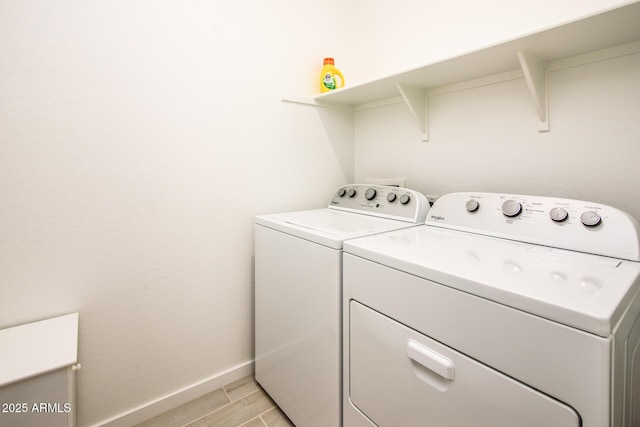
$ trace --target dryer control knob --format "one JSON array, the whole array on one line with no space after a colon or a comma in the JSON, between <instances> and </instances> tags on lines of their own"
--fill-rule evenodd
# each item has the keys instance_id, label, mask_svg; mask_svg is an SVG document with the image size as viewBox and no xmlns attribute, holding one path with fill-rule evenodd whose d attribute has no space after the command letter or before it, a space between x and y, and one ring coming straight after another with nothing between
<instances>
[{"instance_id":1,"label":"dryer control knob","mask_svg":"<svg viewBox=\"0 0 640 427\"><path fill-rule=\"evenodd\" d=\"M562 222L568 219L568 213L565 208L556 207L550 210L550 218L555 222Z\"/></svg>"},{"instance_id":2,"label":"dryer control knob","mask_svg":"<svg viewBox=\"0 0 640 427\"><path fill-rule=\"evenodd\" d=\"M522 211L522 206L518 201L510 199L510 200L505 201L502 206L502 212L505 216L510 217L515 217L519 215Z\"/></svg>"},{"instance_id":3,"label":"dryer control knob","mask_svg":"<svg viewBox=\"0 0 640 427\"><path fill-rule=\"evenodd\" d=\"M585 226L590 227L594 227L600 224L602 220L601 219L600 215L596 212L592 211L586 211L588 212L584 212L581 216L581 221Z\"/></svg>"},{"instance_id":4,"label":"dryer control knob","mask_svg":"<svg viewBox=\"0 0 640 427\"><path fill-rule=\"evenodd\" d=\"M480 205L478 201L474 199L470 199L470 200L466 202L466 210L469 212L475 212L479 209Z\"/></svg>"},{"instance_id":5,"label":"dryer control knob","mask_svg":"<svg viewBox=\"0 0 640 427\"><path fill-rule=\"evenodd\" d=\"M395 193L388 193L388 194L386 198L388 202L394 202L396 200L397 196Z\"/></svg>"},{"instance_id":6,"label":"dryer control knob","mask_svg":"<svg viewBox=\"0 0 640 427\"><path fill-rule=\"evenodd\" d=\"M377 193L375 189L371 188L368 188L365 193L365 197L367 200L371 200L375 198L376 194Z\"/></svg>"},{"instance_id":7,"label":"dryer control knob","mask_svg":"<svg viewBox=\"0 0 640 427\"><path fill-rule=\"evenodd\" d=\"M346 190L344 188L340 188L342 189L339 189L337 194L338 194L339 197L344 197L346 193Z\"/></svg>"},{"instance_id":8,"label":"dryer control knob","mask_svg":"<svg viewBox=\"0 0 640 427\"><path fill-rule=\"evenodd\" d=\"M404 194L402 195L401 195L399 200L401 204L405 205L409 203L411 199L411 198L408 194Z\"/></svg>"},{"instance_id":9,"label":"dryer control knob","mask_svg":"<svg viewBox=\"0 0 640 427\"><path fill-rule=\"evenodd\" d=\"M356 193L356 190L354 189L349 189L347 193L348 197L352 198L355 197Z\"/></svg>"}]
</instances>

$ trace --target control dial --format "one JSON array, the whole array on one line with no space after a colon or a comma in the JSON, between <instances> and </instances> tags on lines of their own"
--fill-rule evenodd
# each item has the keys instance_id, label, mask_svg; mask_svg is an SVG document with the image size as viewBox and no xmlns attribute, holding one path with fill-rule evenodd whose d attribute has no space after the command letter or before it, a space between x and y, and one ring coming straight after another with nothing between
<instances>
[{"instance_id":1,"label":"control dial","mask_svg":"<svg viewBox=\"0 0 640 427\"><path fill-rule=\"evenodd\" d=\"M344 188L340 188L342 189L339 189L337 194L338 194L339 197L344 197L346 193L346 190Z\"/></svg>"},{"instance_id":2,"label":"control dial","mask_svg":"<svg viewBox=\"0 0 640 427\"><path fill-rule=\"evenodd\" d=\"M347 193L348 197L352 198L355 197L356 193L356 190L354 189L349 189Z\"/></svg>"},{"instance_id":3,"label":"control dial","mask_svg":"<svg viewBox=\"0 0 640 427\"><path fill-rule=\"evenodd\" d=\"M565 208L558 207L552 208L549 214L551 219L555 222L561 222L565 221L568 217L568 213Z\"/></svg>"},{"instance_id":4,"label":"control dial","mask_svg":"<svg viewBox=\"0 0 640 427\"><path fill-rule=\"evenodd\" d=\"M469 212L474 212L478 210L480 206L480 205L478 201L474 199L470 199L470 200L466 202L466 210Z\"/></svg>"},{"instance_id":5,"label":"control dial","mask_svg":"<svg viewBox=\"0 0 640 427\"><path fill-rule=\"evenodd\" d=\"M377 193L375 189L371 188L368 188L365 193L365 197L367 200L371 200L375 198L376 194Z\"/></svg>"},{"instance_id":6,"label":"control dial","mask_svg":"<svg viewBox=\"0 0 640 427\"><path fill-rule=\"evenodd\" d=\"M408 194L404 194L402 195L401 195L399 200L401 204L405 205L409 203L411 199L409 195Z\"/></svg>"},{"instance_id":7,"label":"control dial","mask_svg":"<svg viewBox=\"0 0 640 427\"><path fill-rule=\"evenodd\" d=\"M581 221L585 226L590 227L594 227L598 225L602 222L600 215L597 212L593 211L586 211L588 212L584 212L581 216Z\"/></svg>"},{"instance_id":8,"label":"control dial","mask_svg":"<svg viewBox=\"0 0 640 427\"><path fill-rule=\"evenodd\" d=\"M397 196L395 193L388 193L387 197L386 198L389 203L394 202L396 200Z\"/></svg>"},{"instance_id":9,"label":"control dial","mask_svg":"<svg viewBox=\"0 0 640 427\"><path fill-rule=\"evenodd\" d=\"M522 211L522 206L518 201L510 199L510 200L505 201L502 206L502 212L505 216L510 217L515 217L519 215Z\"/></svg>"}]
</instances>

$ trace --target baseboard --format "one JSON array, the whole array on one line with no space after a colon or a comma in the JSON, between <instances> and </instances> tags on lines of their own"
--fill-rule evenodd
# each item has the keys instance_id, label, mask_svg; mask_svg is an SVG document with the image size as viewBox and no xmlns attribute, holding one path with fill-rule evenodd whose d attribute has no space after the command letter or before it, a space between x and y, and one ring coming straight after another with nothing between
<instances>
[{"instance_id":1,"label":"baseboard","mask_svg":"<svg viewBox=\"0 0 640 427\"><path fill-rule=\"evenodd\" d=\"M223 386L248 375L254 374L254 362L252 360L238 365L204 380L195 383L157 399L92 425L91 427L129 427L144 421L222 387Z\"/></svg>"}]
</instances>

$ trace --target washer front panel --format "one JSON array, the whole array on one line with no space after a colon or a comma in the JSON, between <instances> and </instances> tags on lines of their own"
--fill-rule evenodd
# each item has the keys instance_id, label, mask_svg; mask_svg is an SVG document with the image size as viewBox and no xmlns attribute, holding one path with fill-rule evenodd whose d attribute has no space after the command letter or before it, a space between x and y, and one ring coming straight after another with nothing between
<instances>
[{"instance_id":1,"label":"washer front panel","mask_svg":"<svg viewBox=\"0 0 640 427\"><path fill-rule=\"evenodd\" d=\"M341 296L341 251L288 235L256 224L255 231L256 258L255 263L256 281L255 296L255 376L262 386L285 412L292 421L301 426L320 427L339 425L341 414L341 308L339 303Z\"/></svg>"}]
</instances>

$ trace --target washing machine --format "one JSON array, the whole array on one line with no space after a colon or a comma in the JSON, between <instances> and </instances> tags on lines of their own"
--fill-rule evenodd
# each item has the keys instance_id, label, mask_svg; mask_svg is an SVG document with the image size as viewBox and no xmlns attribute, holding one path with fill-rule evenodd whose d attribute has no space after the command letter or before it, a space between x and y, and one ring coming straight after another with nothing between
<instances>
[{"instance_id":1,"label":"washing machine","mask_svg":"<svg viewBox=\"0 0 640 427\"><path fill-rule=\"evenodd\" d=\"M640 427L640 257L638 223L619 209L601 204L560 198L490 193L455 193L440 197L433 205L424 226L346 241L344 247L343 328L344 346L344 427L436 426L441 427Z\"/></svg>"},{"instance_id":2,"label":"washing machine","mask_svg":"<svg viewBox=\"0 0 640 427\"><path fill-rule=\"evenodd\" d=\"M260 384L297 427L333 427L341 425L342 385L342 244L349 239L417 226L424 223L429 207L427 199L421 193L408 189L388 186L350 185L338 189L329 201L327 208L259 216L255 220L255 377Z\"/></svg>"}]
</instances>

